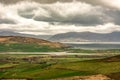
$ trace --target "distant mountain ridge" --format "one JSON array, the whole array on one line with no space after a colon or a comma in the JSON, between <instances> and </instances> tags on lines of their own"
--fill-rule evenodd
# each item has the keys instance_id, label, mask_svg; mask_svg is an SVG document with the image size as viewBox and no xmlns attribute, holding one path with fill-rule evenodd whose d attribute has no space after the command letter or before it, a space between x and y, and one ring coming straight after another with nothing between
<instances>
[{"instance_id":1,"label":"distant mountain ridge","mask_svg":"<svg viewBox=\"0 0 120 80\"><path fill-rule=\"evenodd\" d=\"M46 40L52 36L50 35L36 35L28 34L20 33L12 31L8 31L2 30L4 31L0 31L0 36L17 36L30 37L41 39L45 39Z\"/></svg>"},{"instance_id":2,"label":"distant mountain ridge","mask_svg":"<svg viewBox=\"0 0 120 80\"><path fill-rule=\"evenodd\" d=\"M65 42L120 42L120 32L105 33L103 34L104 33L99 33L85 32L68 32L70 33L57 34L53 36L50 38L48 39L52 41Z\"/></svg>"}]
</instances>

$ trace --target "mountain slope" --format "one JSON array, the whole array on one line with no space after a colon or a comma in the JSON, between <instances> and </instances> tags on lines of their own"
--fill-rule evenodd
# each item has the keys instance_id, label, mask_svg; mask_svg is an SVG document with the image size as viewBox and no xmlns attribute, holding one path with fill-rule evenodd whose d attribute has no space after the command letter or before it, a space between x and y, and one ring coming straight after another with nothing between
<instances>
[{"instance_id":1,"label":"mountain slope","mask_svg":"<svg viewBox=\"0 0 120 80\"><path fill-rule=\"evenodd\" d=\"M106 42L120 42L120 32L115 32L103 34L98 33L86 32L70 32L68 33L58 34L51 37L49 40L53 41L66 42L77 42L88 41L92 41L95 42L93 41Z\"/></svg>"},{"instance_id":2,"label":"mountain slope","mask_svg":"<svg viewBox=\"0 0 120 80\"><path fill-rule=\"evenodd\" d=\"M60 48L65 47L65 45L60 43L52 42L41 39L33 38L27 37L13 36L0 36L0 43L3 44L17 44L15 43L20 44L24 44L22 43L29 44L36 44L40 45L47 46L55 48Z\"/></svg>"}]
</instances>

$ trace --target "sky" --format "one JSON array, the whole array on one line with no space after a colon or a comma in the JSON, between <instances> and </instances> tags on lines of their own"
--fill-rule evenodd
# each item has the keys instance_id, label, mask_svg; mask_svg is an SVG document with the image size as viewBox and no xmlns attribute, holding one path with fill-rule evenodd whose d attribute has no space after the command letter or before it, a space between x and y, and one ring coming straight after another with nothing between
<instances>
[{"instance_id":1,"label":"sky","mask_svg":"<svg viewBox=\"0 0 120 80\"><path fill-rule=\"evenodd\" d=\"M97 33L110 33L116 31L120 31L120 0L0 0L0 31L13 31L21 33L39 35L52 35L61 33L74 32L85 32L87 31Z\"/></svg>"}]
</instances>

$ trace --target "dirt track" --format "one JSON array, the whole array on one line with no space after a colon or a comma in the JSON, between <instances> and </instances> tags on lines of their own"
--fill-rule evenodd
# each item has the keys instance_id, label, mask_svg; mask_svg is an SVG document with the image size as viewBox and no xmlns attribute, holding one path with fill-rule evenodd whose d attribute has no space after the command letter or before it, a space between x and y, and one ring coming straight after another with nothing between
<instances>
[{"instance_id":1,"label":"dirt track","mask_svg":"<svg viewBox=\"0 0 120 80\"><path fill-rule=\"evenodd\" d=\"M53 79L54 80L111 80L111 79L104 75L100 74L96 75L88 76L77 76L65 78Z\"/></svg>"}]
</instances>

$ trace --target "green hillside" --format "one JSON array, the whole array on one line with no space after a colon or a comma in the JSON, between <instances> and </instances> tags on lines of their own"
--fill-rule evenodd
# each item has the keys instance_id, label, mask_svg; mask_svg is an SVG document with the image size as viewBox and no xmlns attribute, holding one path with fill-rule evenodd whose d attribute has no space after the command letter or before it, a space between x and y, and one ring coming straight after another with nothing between
<instances>
[{"instance_id":1,"label":"green hillside","mask_svg":"<svg viewBox=\"0 0 120 80\"><path fill-rule=\"evenodd\" d=\"M16 43L10 44L0 43L0 52L57 52L62 50L59 48L53 48L48 46L35 44L31 43L33 44L18 43Z\"/></svg>"},{"instance_id":2,"label":"green hillside","mask_svg":"<svg viewBox=\"0 0 120 80\"><path fill-rule=\"evenodd\" d=\"M47 41L47 40L40 39L28 37L14 36L0 36L0 52L52 52L50 51L55 52L62 50L60 49L63 48L67 47L67 46L61 43Z\"/></svg>"}]
</instances>

